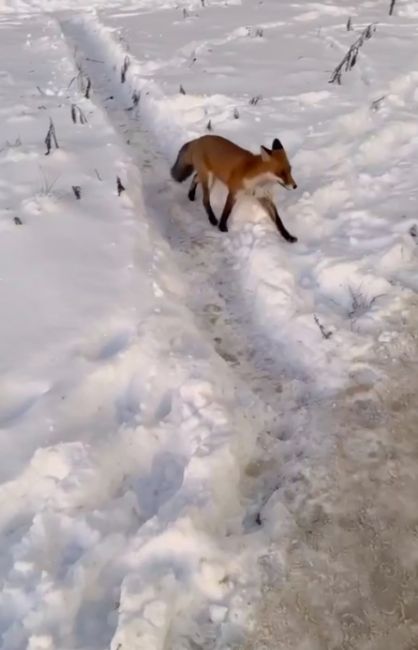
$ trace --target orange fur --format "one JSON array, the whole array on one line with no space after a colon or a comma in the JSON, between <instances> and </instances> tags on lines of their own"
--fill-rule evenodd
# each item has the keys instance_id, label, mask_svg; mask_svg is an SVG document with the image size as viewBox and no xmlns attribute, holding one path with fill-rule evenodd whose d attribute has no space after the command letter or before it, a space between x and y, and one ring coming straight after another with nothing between
<instances>
[{"instance_id":1,"label":"orange fur","mask_svg":"<svg viewBox=\"0 0 418 650\"><path fill-rule=\"evenodd\" d=\"M183 145L171 170L172 177L178 182L182 182L194 172L192 183L189 192L189 200L194 200L197 186L200 182L203 192L203 203L212 224L217 226L217 221L210 204L210 190L212 178L222 182L228 188L228 195L219 226L222 231L227 230L227 220L236 200L237 194L240 190L252 189L277 182L288 188L297 188L291 172L291 167L285 151L279 140L275 139L271 150L261 146L260 154L255 154L220 136L212 135L205 135Z\"/></svg>"}]
</instances>

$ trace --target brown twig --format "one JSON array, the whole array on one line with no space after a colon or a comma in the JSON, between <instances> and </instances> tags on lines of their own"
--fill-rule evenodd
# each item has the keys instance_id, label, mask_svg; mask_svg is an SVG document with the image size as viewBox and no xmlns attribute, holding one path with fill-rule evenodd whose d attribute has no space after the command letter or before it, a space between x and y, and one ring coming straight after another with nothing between
<instances>
[{"instance_id":1,"label":"brown twig","mask_svg":"<svg viewBox=\"0 0 418 650\"><path fill-rule=\"evenodd\" d=\"M121 82L122 84L125 83L126 79L126 75L129 67L130 65L130 60L128 56L125 56L124 61L122 65L121 72Z\"/></svg>"},{"instance_id":2,"label":"brown twig","mask_svg":"<svg viewBox=\"0 0 418 650\"><path fill-rule=\"evenodd\" d=\"M124 190L125 192L125 188L123 185L119 176L117 176L117 192L119 197Z\"/></svg>"},{"instance_id":3,"label":"brown twig","mask_svg":"<svg viewBox=\"0 0 418 650\"><path fill-rule=\"evenodd\" d=\"M47 150L45 154L45 155L49 155L52 149L52 144L54 145L57 150L59 146L56 136L55 127L52 118L50 118L50 123L49 128L47 134L45 138L45 143Z\"/></svg>"},{"instance_id":4,"label":"brown twig","mask_svg":"<svg viewBox=\"0 0 418 650\"><path fill-rule=\"evenodd\" d=\"M320 322L318 317L316 316L318 315L314 315L314 320L318 327L324 339L327 340L331 337L333 333L331 330L327 330L324 325Z\"/></svg>"},{"instance_id":5,"label":"brown twig","mask_svg":"<svg viewBox=\"0 0 418 650\"><path fill-rule=\"evenodd\" d=\"M376 30L376 26L370 23L363 31L355 42L351 46L339 64L334 70L328 83L333 83L337 82L340 86L342 77L342 72L351 70L354 66L356 64L360 48L361 48L366 40L370 39L372 35Z\"/></svg>"},{"instance_id":6,"label":"brown twig","mask_svg":"<svg viewBox=\"0 0 418 650\"><path fill-rule=\"evenodd\" d=\"M72 103L71 108L71 116L73 123L77 123L78 120L81 124L86 124L88 120L87 119L84 113L81 108L77 105Z\"/></svg>"},{"instance_id":7,"label":"brown twig","mask_svg":"<svg viewBox=\"0 0 418 650\"><path fill-rule=\"evenodd\" d=\"M89 99L90 95L91 88L92 84L91 85L91 80L88 76L87 78L86 88L85 90L84 97L88 99Z\"/></svg>"}]
</instances>

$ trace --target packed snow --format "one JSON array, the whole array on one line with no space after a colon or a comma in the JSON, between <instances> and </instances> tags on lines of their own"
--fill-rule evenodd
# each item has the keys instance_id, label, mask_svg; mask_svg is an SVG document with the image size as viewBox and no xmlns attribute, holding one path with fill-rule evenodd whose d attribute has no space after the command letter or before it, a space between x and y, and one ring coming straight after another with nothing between
<instances>
[{"instance_id":1,"label":"packed snow","mask_svg":"<svg viewBox=\"0 0 418 650\"><path fill-rule=\"evenodd\" d=\"M89 0L4 0L0 6L0 231L0 297L3 315L0 325L0 650L155 650L310 649L411 650L418 641L417 528L418 452L416 390L418 131L418 2L397 0L392 17L386 0L284 3L277 0L114 0L95 5ZM189 204L186 185L175 185L168 171L182 143L205 133L220 134L254 151L280 137L287 151L299 189L288 193L279 187L274 198L284 223L299 242L285 243L255 198L243 197L232 213L228 235L211 227L199 199ZM342 65L340 83L328 83L351 46L366 32L353 65ZM226 188L214 186L214 212L222 211Z\"/></svg>"}]
</instances>

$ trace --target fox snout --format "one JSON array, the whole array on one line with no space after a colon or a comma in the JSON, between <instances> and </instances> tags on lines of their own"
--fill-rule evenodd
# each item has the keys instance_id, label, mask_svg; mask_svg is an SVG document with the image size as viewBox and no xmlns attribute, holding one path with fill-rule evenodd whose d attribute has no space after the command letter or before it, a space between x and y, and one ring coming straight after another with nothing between
<instances>
[{"instance_id":1,"label":"fox snout","mask_svg":"<svg viewBox=\"0 0 418 650\"><path fill-rule=\"evenodd\" d=\"M293 177L290 173L287 179L287 185L293 189L297 189L297 184L293 178Z\"/></svg>"},{"instance_id":2,"label":"fox snout","mask_svg":"<svg viewBox=\"0 0 418 650\"><path fill-rule=\"evenodd\" d=\"M281 175L281 180L286 189L297 189L297 184L290 172Z\"/></svg>"},{"instance_id":3,"label":"fox snout","mask_svg":"<svg viewBox=\"0 0 418 650\"><path fill-rule=\"evenodd\" d=\"M285 182L284 182L280 180L279 181L280 184L287 189L297 189L298 186L296 182L292 179L293 180L288 180Z\"/></svg>"}]
</instances>

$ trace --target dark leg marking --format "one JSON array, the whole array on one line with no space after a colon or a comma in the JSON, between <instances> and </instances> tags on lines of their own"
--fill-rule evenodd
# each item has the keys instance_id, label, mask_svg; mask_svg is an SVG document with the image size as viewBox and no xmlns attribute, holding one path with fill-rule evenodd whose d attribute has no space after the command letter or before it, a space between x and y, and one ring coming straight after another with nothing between
<instances>
[{"instance_id":1,"label":"dark leg marking","mask_svg":"<svg viewBox=\"0 0 418 650\"><path fill-rule=\"evenodd\" d=\"M215 226L218 225L218 221L212 209L210 202L210 195L208 186L206 181L202 183L203 197L203 204L207 213L210 223Z\"/></svg>"},{"instance_id":2,"label":"dark leg marking","mask_svg":"<svg viewBox=\"0 0 418 650\"><path fill-rule=\"evenodd\" d=\"M284 239L290 243L294 243L297 242L297 238L290 234L285 227L280 217L274 204L268 197L263 197L258 199L262 206L267 212L272 220L275 224L278 230Z\"/></svg>"},{"instance_id":3,"label":"dark leg marking","mask_svg":"<svg viewBox=\"0 0 418 650\"><path fill-rule=\"evenodd\" d=\"M196 192L197 186L199 182L197 174L195 174L192 179L190 187L188 194L188 197L190 201L194 201L196 196Z\"/></svg>"},{"instance_id":4,"label":"dark leg marking","mask_svg":"<svg viewBox=\"0 0 418 650\"><path fill-rule=\"evenodd\" d=\"M233 193L229 192L227 197L220 221L219 228L222 232L228 232L227 223L228 219L231 213L233 207L235 203L235 196Z\"/></svg>"}]
</instances>

